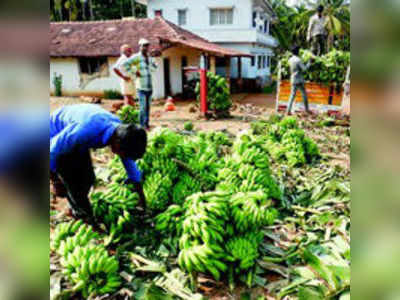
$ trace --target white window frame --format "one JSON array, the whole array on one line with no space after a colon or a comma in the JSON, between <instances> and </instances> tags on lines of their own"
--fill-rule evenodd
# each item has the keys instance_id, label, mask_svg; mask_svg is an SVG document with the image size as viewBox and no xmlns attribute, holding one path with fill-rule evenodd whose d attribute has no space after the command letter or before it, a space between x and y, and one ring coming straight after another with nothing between
<instances>
[{"instance_id":1,"label":"white window frame","mask_svg":"<svg viewBox=\"0 0 400 300\"><path fill-rule=\"evenodd\" d=\"M182 9L177 9L177 24L180 26L186 26L188 23L188 9L186 8ZM179 21L181 21L180 17L181 15L179 14L184 13L184 21L186 22L182 23Z\"/></svg>"},{"instance_id":2,"label":"white window frame","mask_svg":"<svg viewBox=\"0 0 400 300\"><path fill-rule=\"evenodd\" d=\"M234 7L209 7L209 22L210 26L222 26L233 25L234 23ZM215 20L213 20L213 13L217 13L215 17ZM229 15L229 14L231 11L231 19ZM221 13L224 12L224 14Z\"/></svg>"}]
</instances>

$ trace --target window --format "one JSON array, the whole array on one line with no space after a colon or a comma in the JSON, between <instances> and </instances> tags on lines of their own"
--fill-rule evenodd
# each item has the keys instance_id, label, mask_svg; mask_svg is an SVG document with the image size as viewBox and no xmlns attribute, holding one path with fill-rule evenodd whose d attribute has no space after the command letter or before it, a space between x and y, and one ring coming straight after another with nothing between
<instances>
[{"instance_id":1,"label":"window","mask_svg":"<svg viewBox=\"0 0 400 300\"><path fill-rule=\"evenodd\" d=\"M259 70L262 69L262 56L258 56L258 68Z\"/></svg>"},{"instance_id":2,"label":"window","mask_svg":"<svg viewBox=\"0 0 400 300\"><path fill-rule=\"evenodd\" d=\"M80 72L84 74L88 74L90 75L95 73L100 72L103 65L107 65L107 57L82 57L84 58L79 58L79 60Z\"/></svg>"},{"instance_id":3,"label":"window","mask_svg":"<svg viewBox=\"0 0 400 300\"><path fill-rule=\"evenodd\" d=\"M255 66L256 56L252 56L251 59L251 66L254 67Z\"/></svg>"},{"instance_id":4,"label":"window","mask_svg":"<svg viewBox=\"0 0 400 300\"><path fill-rule=\"evenodd\" d=\"M156 16L162 17L163 15L163 11L161 10L155 10L154 13L155 16L158 17Z\"/></svg>"},{"instance_id":5,"label":"window","mask_svg":"<svg viewBox=\"0 0 400 300\"><path fill-rule=\"evenodd\" d=\"M265 20L264 25L264 33L269 33L269 21L267 20Z\"/></svg>"},{"instance_id":6,"label":"window","mask_svg":"<svg viewBox=\"0 0 400 300\"><path fill-rule=\"evenodd\" d=\"M187 23L187 10L185 9L181 9L179 10L178 11L178 25L186 25Z\"/></svg>"},{"instance_id":7,"label":"window","mask_svg":"<svg viewBox=\"0 0 400 300\"><path fill-rule=\"evenodd\" d=\"M256 21L257 16L257 12L254 11L253 14L253 27L255 28L257 26Z\"/></svg>"},{"instance_id":8,"label":"window","mask_svg":"<svg viewBox=\"0 0 400 300\"><path fill-rule=\"evenodd\" d=\"M227 8L225 9L211 9L210 12L210 25L228 25L233 24L233 8Z\"/></svg>"},{"instance_id":9,"label":"window","mask_svg":"<svg viewBox=\"0 0 400 300\"><path fill-rule=\"evenodd\" d=\"M262 64L264 70L266 67L266 56L263 56L262 59Z\"/></svg>"}]
</instances>

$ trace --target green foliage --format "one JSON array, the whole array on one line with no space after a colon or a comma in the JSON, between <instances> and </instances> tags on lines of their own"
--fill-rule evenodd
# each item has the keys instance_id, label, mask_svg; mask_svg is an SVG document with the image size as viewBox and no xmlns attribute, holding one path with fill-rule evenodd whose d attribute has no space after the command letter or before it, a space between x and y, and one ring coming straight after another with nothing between
<instances>
[{"instance_id":1,"label":"green foliage","mask_svg":"<svg viewBox=\"0 0 400 300\"><path fill-rule=\"evenodd\" d=\"M306 81L315 82L329 85L335 82L337 86L341 86L345 80L347 69L350 63L350 53L334 49L333 50L324 55L319 57L315 57L310 67L304 75ZM290 79L289 59L292 54L288 52L281 58L282 70L282 79ZM306 64L312 57L311 51L306 50L301 50L301 58Z\"/></svg>"},{"instance_id":2,"label":"green foliage","mask_svg":"<svg viewBox=\"0 0 400 300\"><path fill-rule=\"evenodd\" d=\"M54 95L57 97L61 97L62 95L62 75L57 75L55 72L53 78L54 91Z\"/></svg>"},{"instance_id":3,"label":"green foliage","mask_svg":"<svg viewBox=\"0 0 400 300\"><path fill-rule=\"evenodd\" d=\"M119 109L121 110L118 110L117 114L121 121L126 124L138 124L139 122L139 115L140 115L139 111L132 106L130 105L124 105L124 106Z\"/></svg>"},{"instance_id":4,"label":"green foliage","mask_svg":"<svg viewBox=\"0 0 400 300\"><path fill-rule=\"evenodd\" d=\"M218 75L211 73L213 72L207 72L207 97L209 109L218 112L225 112L230 110L232 103L230 96L230 92L228 84L225 78ZM198 83L195 90L197 95L198 99L200 99L200 83Z\"/></svg>"},{"instance_id":5,"label":"green foliage","mask_svg":"<svg viewBox=\"0 0 400 300\"><path fill-rule=\"evenodd\" d=\"M108 90L104 90L103 93L103 97L106 99L114 99L118 100L123 99L123 96L119 91L110 89Z\"/></svg>"}]
</instances>

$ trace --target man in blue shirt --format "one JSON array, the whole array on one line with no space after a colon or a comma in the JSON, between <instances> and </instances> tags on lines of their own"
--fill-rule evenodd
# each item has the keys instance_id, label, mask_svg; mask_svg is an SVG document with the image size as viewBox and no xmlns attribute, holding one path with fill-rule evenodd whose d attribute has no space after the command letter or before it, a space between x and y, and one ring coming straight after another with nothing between
<instances>
[{"instance_id":1,"label":"man in blue shirt","mask_svg":"<svg viewBox=\"0 0 400 300\"><path fill-rule=\"evenodd\" d=\"M63 107L51 114L50 121L50 169L53 183L60 179L65 188L67 196L73 215L78 218L84 218L91 222L93 221L93 213L88 197L90 189L94 183L95 177L89 150L111 146L112 152L120 156L128 176L127 183L133 183L139 195L139 205L145 208L145 199L141 182L141 174L134 161L143 157L147 144L147 133L134 125L123 124L116 116L94 104L77 104Z\"/></svg>"}]
</instances>

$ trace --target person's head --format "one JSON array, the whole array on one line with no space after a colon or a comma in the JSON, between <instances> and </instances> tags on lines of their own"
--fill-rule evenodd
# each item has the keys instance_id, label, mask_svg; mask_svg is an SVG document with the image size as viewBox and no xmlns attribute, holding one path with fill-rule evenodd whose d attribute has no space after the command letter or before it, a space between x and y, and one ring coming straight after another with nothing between
<instances>
[{"instance_id":1,"label":"person's head","mask_svg":"<svg viewBox=\"0 0 400 300\"><path fill-rule=\"evenodd\" d=\"M298 56L300 51L300 46L296 45L292 47L292 53L297 56Z\"/></svg>"},{"instance_id":2,"label":"person's head","mask_svg":"<svg viewBox=\"0 0 400 300\"><path fill-rule=\"evenodd\" d=\"M110 143L113 152L123 158L129 158L135 160L142 158L146 150L147 144L147 134L145 130L140 128L135 125L131 124L121 124L116 129Z\"/></svg>"},{"instance_id":3,"label":"person's head","mask_svg":"<svg viewBox=\"0 0 400 300\"><path fill-rule=\"evenodd\" d=\"M324 6L323 5L319 5L317 8L317 11L320 16L321 16L324 10Z\"/></svg>"},{"instance_id":4,"label":"person's head","mask_svg":"<svg viewBox=\"0 0 400 300\"><path fill-rule=\"evenodd\" d=\"M143 38L139 40L139 46L140 50L143 55L147 55L149 50L150 44L151 43L147 40Z\"/></svg>"},{"instance_id":5,"label":"person's head","mask_svg":"<svg viewBox=\"0 0 400 300\"><path fill-rule=\"evenodd\" d=\"M123 53L126 57L130 57L133 53L133 51L132 47L126 44L125 44L121 46L120 51L122 55Z\"/></svg>"}]
</instances>

